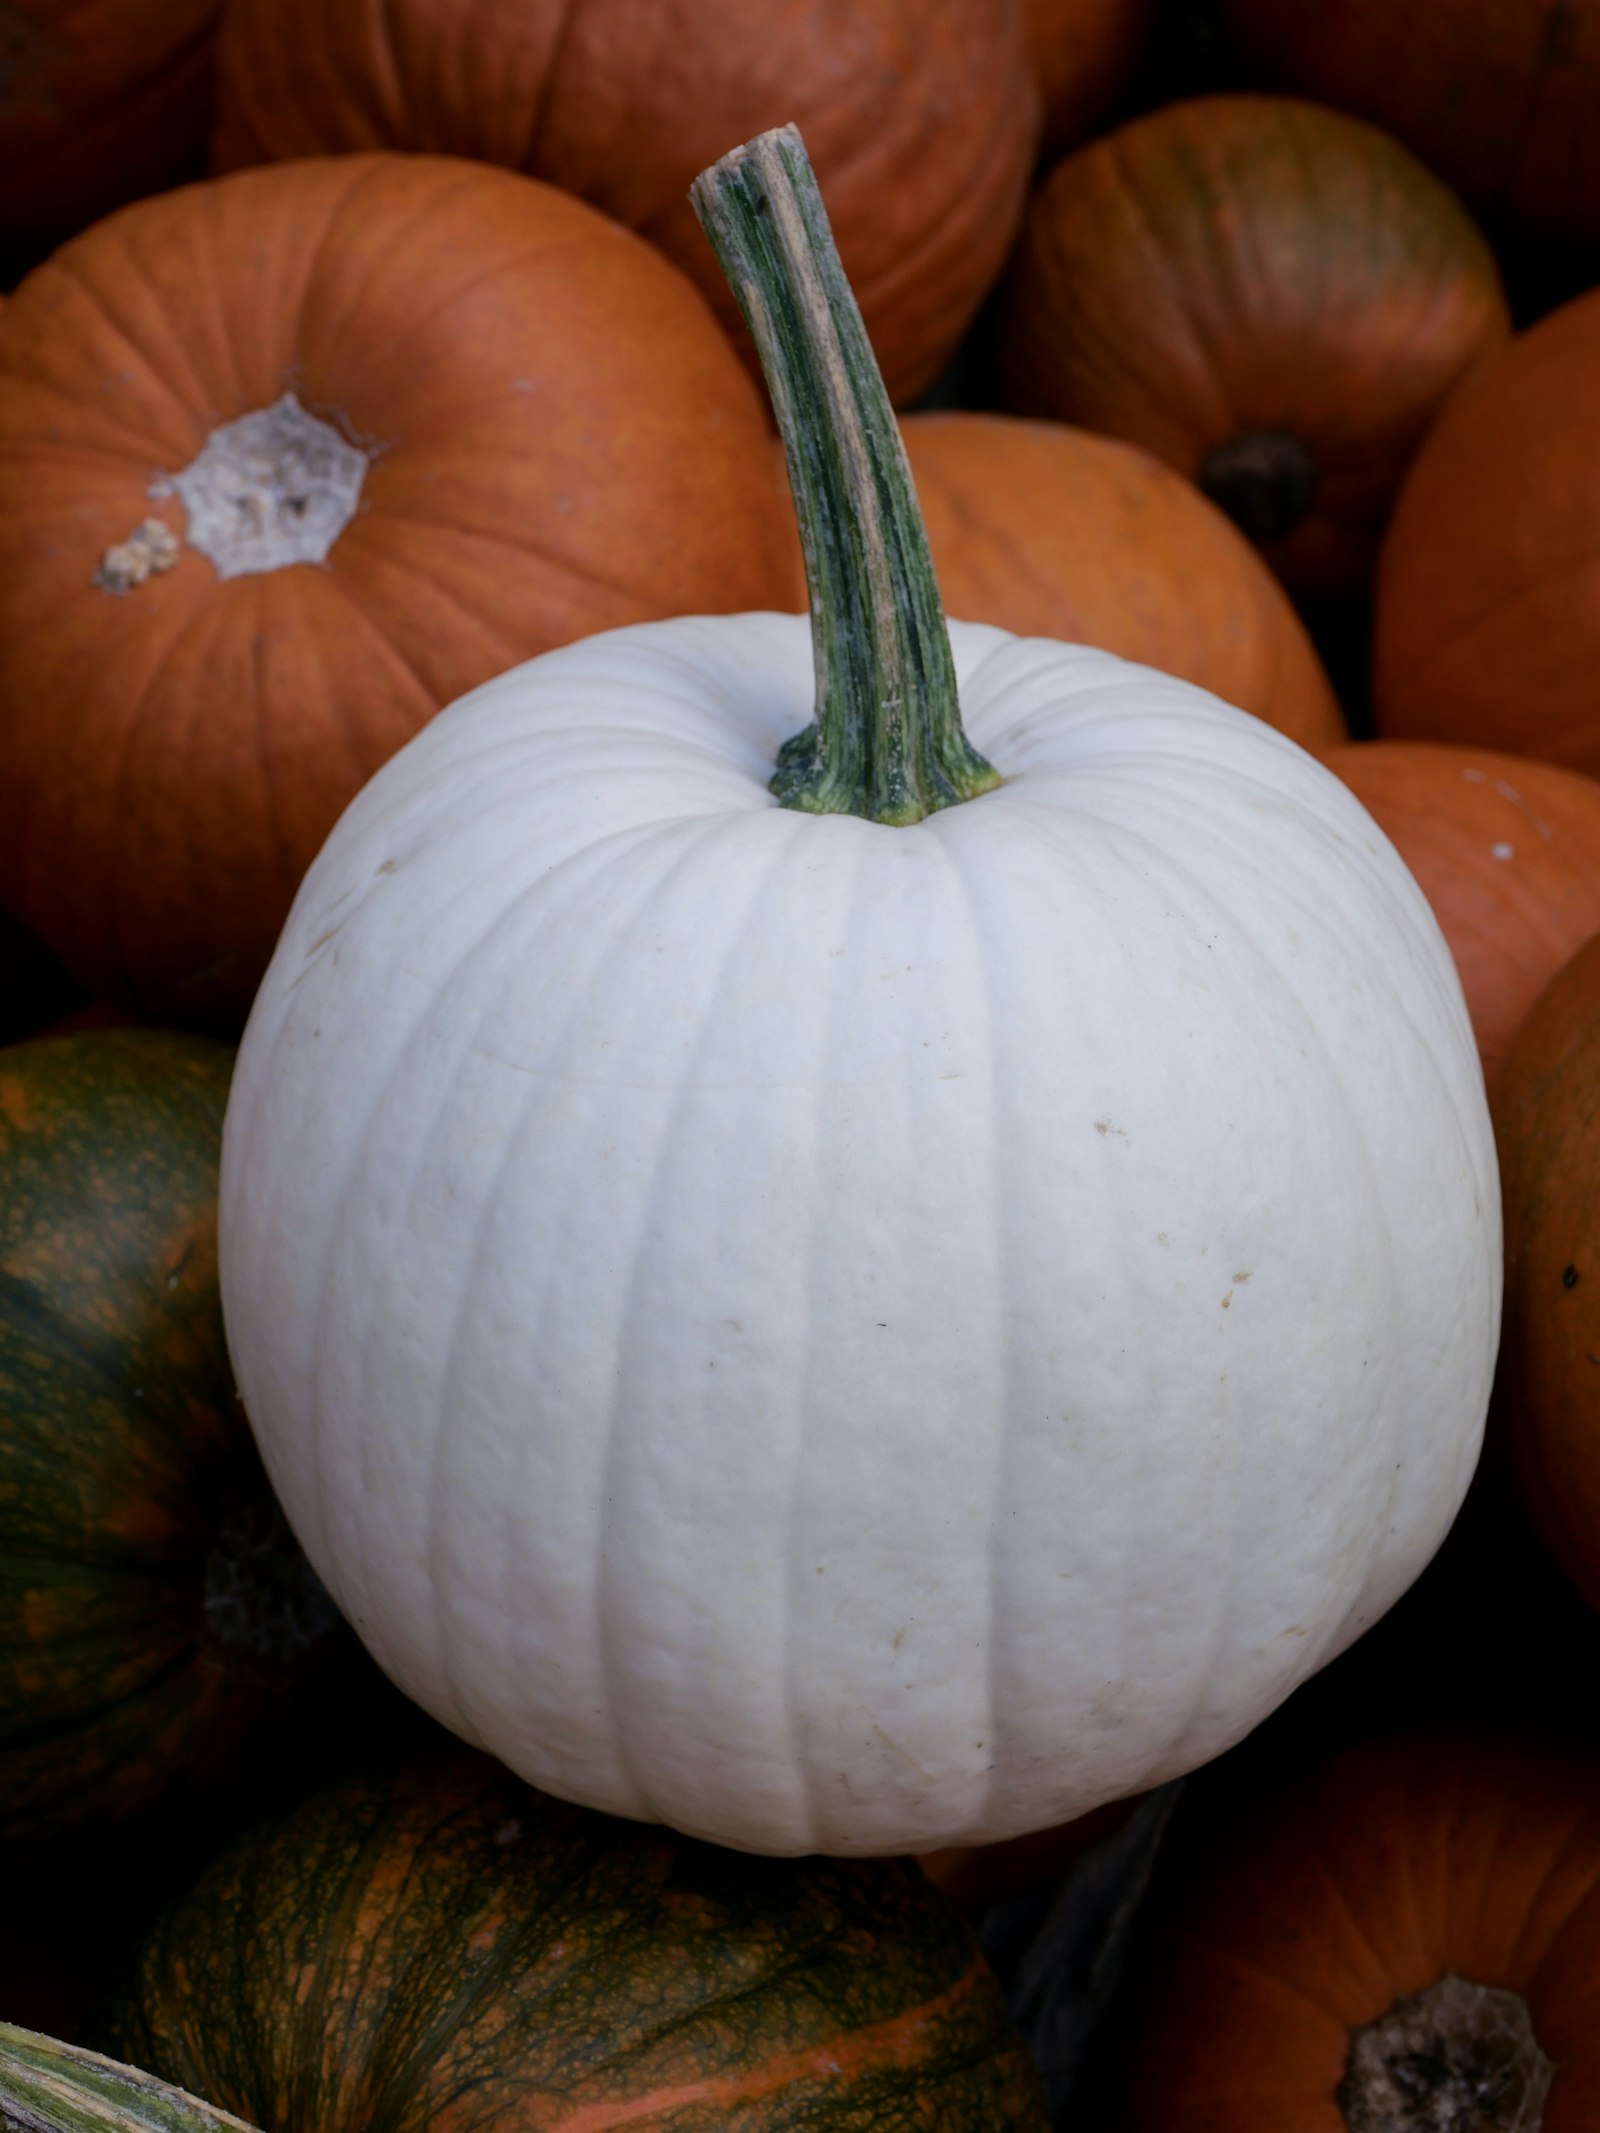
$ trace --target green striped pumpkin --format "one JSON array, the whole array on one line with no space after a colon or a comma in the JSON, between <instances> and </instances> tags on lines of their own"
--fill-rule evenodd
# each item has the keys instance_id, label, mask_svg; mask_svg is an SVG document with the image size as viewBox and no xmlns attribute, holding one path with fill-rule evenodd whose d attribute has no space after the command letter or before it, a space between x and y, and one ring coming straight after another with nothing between
<instances>
[{"instance_id":1,"label":"green striped pumpkin","mask_svg":"<svg viewBox=\"0 0 1600 2133\"><path fill-rule=\"evenodd\" d=\"M491 1760L454 1750L398 1771L350 1778L237 1843L153 1929L104 2042L111 2052L274 2133L655 2133L912 2133L1030 2133L1045 2126L1037 2077L967 1928L910 1861L753 1858L567 1805L532 1792Z\"/></svg>"},{"instance_id":2,"label":"green striped pumpkin","mask_svg":"<svg viewBox=\"0 0 1600 2133\"><path fill-rule=\"evenodd\" d=\"M232 1052L208 1041L141 1030L100 1030L0 1049L0 1838L11 1843L141 1809L234 1767L241 1745L332 1641L337 1618L276 1511L236 1397L224 1342L216 1272L216 1180Z\"/></svg>"}]
</instances>

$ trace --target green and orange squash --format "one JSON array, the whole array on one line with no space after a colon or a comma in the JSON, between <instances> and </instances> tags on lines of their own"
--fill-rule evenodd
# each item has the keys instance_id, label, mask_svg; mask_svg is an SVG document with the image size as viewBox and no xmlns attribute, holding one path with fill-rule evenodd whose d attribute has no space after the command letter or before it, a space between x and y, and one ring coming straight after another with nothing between
<instances>
[{"instance_id":1,"label":"green and orange squash","mask_svg":"<svg viewBox=\"0 0 1600 2133\"><path fill-rule=\"evenodd\" d=\"M454 1752L349 1778L236 1843L154 1927L100 2041L117 2056L266 2129L383 2133L428 2125L469 2133L600 2133L625 2126L647 2133L762 2133L825 2126L832 2132L1043 2133L1039 2081L969 1930L910 1861L762 1860L561 1804L530 1791L488 1758Z\"/></svg>"},{"instance_id":2,"label":"green and orange squash","mask_svg":"<svg viewBox=\"0 0 1600 2133\"><path fill-rule=\"evenodd\" d=\"M336 1615L289 1535L266 1484L233 1387L223 1335L216 1267L216 1179L232 1053L206 1040L136 1030L107 1030L16 1045L0 1052L0 1841L16 1843L132 1814L221 1782L298 1684L345 1646Z\"/></svg>"}]
</instances>

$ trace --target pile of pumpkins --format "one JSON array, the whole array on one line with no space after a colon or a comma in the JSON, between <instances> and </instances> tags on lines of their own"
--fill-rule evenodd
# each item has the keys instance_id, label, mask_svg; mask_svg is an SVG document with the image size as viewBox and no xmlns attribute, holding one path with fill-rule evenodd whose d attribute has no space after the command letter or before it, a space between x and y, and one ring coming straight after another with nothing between
<instances>
[{"instance_id":1,"label":"pile of pumpkins","mask_svg":"<svg viewBox=\"0 0 1600 2133\"><path fill-rule=\"evenodd\" d=\"M0 1923L0 2118L30 2127L667 2129L1565 2128L1600 2114L1600 1723L1575 1691L1600 1655L1600 178L1600 0L1305 9L1281 0L841 0L752 11L723 0L13 0L0 26ZM1016 1932L1108 1874L1119 1830L1164 1798L1083 2023L1032 2020Z\"/></svg>"}]
</instances>

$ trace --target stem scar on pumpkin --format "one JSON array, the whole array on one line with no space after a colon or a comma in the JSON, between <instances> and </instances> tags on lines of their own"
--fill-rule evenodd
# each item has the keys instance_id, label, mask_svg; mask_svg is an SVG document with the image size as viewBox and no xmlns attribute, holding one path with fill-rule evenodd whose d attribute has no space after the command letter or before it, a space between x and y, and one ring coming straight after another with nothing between
<instances>
[{"instance_id":1,"label":"stem scar on pumpkin","mask_svg":"<svg viewBox=\"0 0 1600 2133\"><path fill-rule=\"evenodd\" d=\"M1380 2018L1352 2032L1349 2058L1336 2098L1350 2133L1401 2133L1444 2125L1493 2129L1495 2133L1537 2133L1556 2067L1537 2043L1525 1999L1515 1992L1482 1986L1448 1972L1425 1991L1396 2000Z\"/></svg>"},{"instance_id":2,"label":"stem scar on pumpkin","mask_svg":"<svg viewBox=\"0 0 1600 2133\"><path fill-rule=\"evenodd\" d=\"M270 405L213 428L196 457L183 469L152 484L152 496L176 495L184 505L188 543L212 564L219 579L268 572L299 563L322 563L357 510L371 455L330 422L310 413L291 390Z\"/></svg>"}]
</instances>

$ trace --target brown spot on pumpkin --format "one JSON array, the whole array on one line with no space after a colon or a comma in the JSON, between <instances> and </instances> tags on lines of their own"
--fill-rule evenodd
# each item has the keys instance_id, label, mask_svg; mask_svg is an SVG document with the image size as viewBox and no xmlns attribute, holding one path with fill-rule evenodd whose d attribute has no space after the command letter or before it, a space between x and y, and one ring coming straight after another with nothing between
<instances>
[{"instance_id":1,"label":"brown spot on pumpkin","mask_svg":"<svg viewBox=\"0 0 1600 2133\"><path fill-rule=\"evenodd\" d=\"M1580 1279L1580 1274L1575 1265L1569 1264L1564 1268L1561 1279L1563 1287L1569 1290L1575 1287Z\"/></svg>"}]
</instances>

